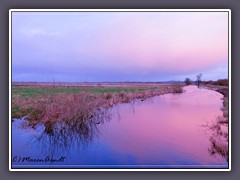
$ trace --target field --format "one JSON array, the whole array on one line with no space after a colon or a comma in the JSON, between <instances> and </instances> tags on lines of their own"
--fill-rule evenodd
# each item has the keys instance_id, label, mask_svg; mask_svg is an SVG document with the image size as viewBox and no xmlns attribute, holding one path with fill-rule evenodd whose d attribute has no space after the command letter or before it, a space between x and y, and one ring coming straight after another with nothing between
<instances>
[{"instance_id":1,"label":"field","mask_svg":"<svg viewBox=\"0 0 240 180\"><path fill-rule=\"evenodd\" d=\"M33 126L40 122L44 123L46 125L53 124L56 122L67 122L86 121L96 117L103 113L114 105L120 103L128 103L137 99L144 100L151 97L168 93L182 93L182 85L178 84L143 83L12 83L12 118L19 118L26 117L30 124Z\"/></svg>"}]
</instances>

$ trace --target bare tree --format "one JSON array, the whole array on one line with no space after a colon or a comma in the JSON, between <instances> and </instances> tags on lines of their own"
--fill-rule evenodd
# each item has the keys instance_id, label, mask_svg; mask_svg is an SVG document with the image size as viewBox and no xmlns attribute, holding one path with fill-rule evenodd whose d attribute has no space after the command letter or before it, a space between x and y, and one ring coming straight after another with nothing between
<instances>
[{"instance_id":1,"label":"bare tree","mask_svg":"<svg viewBox=\"0 0 240 180\"><path fill-rule=\"evenodd\" d=\"M197 81L197 85L199 88L201 81L202 73L201 73L197 75L196 74L197 79L196 83Z\"/></svg>"}]
</instances>

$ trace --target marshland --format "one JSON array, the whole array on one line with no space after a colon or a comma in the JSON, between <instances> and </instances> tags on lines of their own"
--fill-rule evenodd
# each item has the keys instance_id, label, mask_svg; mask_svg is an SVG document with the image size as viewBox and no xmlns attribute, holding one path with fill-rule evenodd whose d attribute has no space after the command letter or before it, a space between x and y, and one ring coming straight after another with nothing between
<instances>
[{"instance_id":1,"label":"marshland","mask_svg":"<svg viewBox=\"0 0 240 180\"><path fill-rule=\"evenodd\" d=\"M23 148L13 150L23 158L26 152L32 156L39 154L43 158L49 154L54 157L65 155L67 160L60 165L64 167L94 167L106 167L110 164L114 167L121 167L121 160L115 157L116 153L124 157L126 153L136 158L125 159L126 167L141 167L146 168L146 162L151 162L150 167L182 167L182 163L186 167L227 167L228 157L228 93L227 86L210 85L204 82L199 88L195 85L186 85L182 83L173 84L155 83L44 83L13 83L12 90L13 143ZM33 163L28 161L15 163L16 167ZM21 141L17 140L19 133L26 135ZM34 151L30 153L28 149L33 147ZM114 149L104 151L109 146ZM190 150L187 142L192 144ZM39 163L37 167L41 167L43 163ZM146 157L140 157L144 152ZM99 159L96 163L94 158ZM118 141L116 145L114 138ZM201 165L206 163L211 165ZM104 155L101 159L100 154ZM172 155L176 160L172 159Z\"/></svg>"},{"instance_id":2,"label":"marshland","mask_svg":"<svg viewBox=\"0 0 240 180\"><path fill-rule=\"evenodd\" d=\"M173 85L148 83L147 85L143 83L121 83L123 84L115 83L99 83L98 85L89 83L88 86L75 83L75 86L65 83L54 84L46 83L28 83L23 84L19 83L12 86L12 118L21 118L25 116L33 126L41 121L47 124L53 124L58 121L83 121L94 117L94 114L102 109L107 109L118 103L128 103L139 98L142 101L151 97L168 93L182 93L182 85L178 84Z\"/></svg>"}]
</instances>

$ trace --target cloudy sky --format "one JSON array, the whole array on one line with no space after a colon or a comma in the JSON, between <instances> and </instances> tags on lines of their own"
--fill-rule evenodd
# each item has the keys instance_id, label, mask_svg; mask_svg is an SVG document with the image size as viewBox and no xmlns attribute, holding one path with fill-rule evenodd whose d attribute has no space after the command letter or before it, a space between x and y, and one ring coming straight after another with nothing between
<instances>
[{"instance_id":1,"label":"cloudy sky","mask_svg":"<svg viewBox=\"0 0 240 180\"><path fill-rule=\"evenodd\" d=\"M156 81L183 80L187 77L195 80L197 74L202 73L202 80L215 80L228 77L228 12L12 12L12 75L13 81L69 81L73 82L78 81L100 82L107 81Z\"/></svg>"}]
</instances>

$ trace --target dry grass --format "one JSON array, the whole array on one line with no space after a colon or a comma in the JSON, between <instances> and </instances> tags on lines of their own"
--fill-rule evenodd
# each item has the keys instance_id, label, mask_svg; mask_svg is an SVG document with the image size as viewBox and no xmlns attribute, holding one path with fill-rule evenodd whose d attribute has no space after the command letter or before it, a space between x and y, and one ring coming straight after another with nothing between
<instances>
[{"instance_id":1,"label":"dry grass","mask_svg":"<svg viewBox=\"0 0 240 180\"><path fill-rule=\"evenodd\" d=\"M214 87L216 88L214 90L224 95L223 100L223 105L221 109L223 113L223 116L217 118L216 122L210 127L213 133L211 137L210 138L211 146L209 149L209 153L213 155L214 154L218 154L224 158L228 161L229 160L228 151L228 137L229 113L229 105L228 107L229 102L228 100L229 98L228 93L228 89L227 87L221 88L220 87L218 88Z\"/></svg>"}]
</instances>

